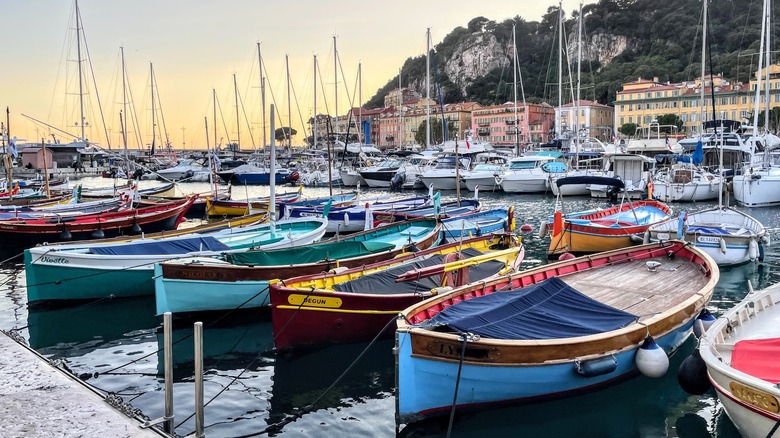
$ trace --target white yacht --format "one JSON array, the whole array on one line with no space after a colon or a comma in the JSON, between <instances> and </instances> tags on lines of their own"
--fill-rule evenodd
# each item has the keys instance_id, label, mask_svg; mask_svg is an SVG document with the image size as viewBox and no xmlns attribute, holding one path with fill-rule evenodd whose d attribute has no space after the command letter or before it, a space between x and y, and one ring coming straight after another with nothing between
<instances>
[{"instance_id":1,"label":"white yacht","mask_svg":"<svg viewBox=\"0 0 780 438\"><path fill-rule=\"evenodd\" d=\"M510 193L537 193L549 191L548 182L548 173L542 167L547 163L554 162L563 156L562 152L553 152L543 151L534 155L517 157L510 160L508 167L503 173L496 176L496 183L500 184L503 191Z\"/></svg>"}]
</instances>

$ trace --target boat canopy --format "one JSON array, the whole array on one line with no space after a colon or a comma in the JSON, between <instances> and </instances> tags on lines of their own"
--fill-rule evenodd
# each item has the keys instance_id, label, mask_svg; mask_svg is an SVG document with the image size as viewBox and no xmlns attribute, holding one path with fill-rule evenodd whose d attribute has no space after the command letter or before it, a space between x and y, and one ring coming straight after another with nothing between
<instances>
[{"instance_id":1,"label":"boat canopy","mask_svg":"<svg viewBox=\"0 0 780 438\"><path fill-rule=\"evenodd\" d=\"M439 275L428 277L406 282L396 282L397 277L409 271L438 265L443 263L444 256L438 254L419 260L411 261L398 266L375 273L362 276L350 281L334 285L334 289L341 292L383 295L402 294L412 294L418 292L424 292L441 286L441 280ZM488 261L469 267L469 280L473 282L486 278L497 273L506 265L502 261ZM467 248L460 253L466 258L477 257L482 253L472 248Z\"/></svg>"},{"instance_id":2,"label":"boat canopy","mask_svg":"<svg viewBox=\"0 0 780 438\"><path fill-rule=\"evenodd\" d=\"M274 266L313 263L328 260L338 260L387 251L395 249L396 245L390 243L369 241L342 241L273 250L257 250L228 254L225 259L232 264L246 266Z\"/></svg>"},{"instance_id":3,"label":"boat canopy","mask_svg":"<svg viewBox=\"0 0 780 438\"><path fill-rule=\"evenodd\" d=\"M575 176L573 177L566 177L557 179L555 184L559 187L566 185L579 184L589 184L613 186L621 189L624 188L624 182L618 178L614 178L593 176Z\"/></svg>"},{"instance_id":4,"label":"boat canopy","mask_svg":"<svg viewBox=\"0 0 780 438\"><path fill-rule=\"evenodd\" d=\"M230 250L231 248L212 236L201 236L195 237L167 240L149 241L118 245L97 245L90 247L90 253L104 255L175 255L203 251L221 251Z\"/></svg>"},{"instance_id":5,"label":"boat canopy","mask_svg":"<svg viewBox=\"0 0 780 438\"><path fill-rule=\"evenodd\" d=\"M597 301L579 292L557 277L553 277L542 282L524 288L503 292L497 292L460 302L442 311L421 325L426 326L446 326L458 332L470 332L486 338L515 340L554 339L576 337L597 334L619 329L633 323L638 320L637 316Z\"/></svg>"}]
</instances>

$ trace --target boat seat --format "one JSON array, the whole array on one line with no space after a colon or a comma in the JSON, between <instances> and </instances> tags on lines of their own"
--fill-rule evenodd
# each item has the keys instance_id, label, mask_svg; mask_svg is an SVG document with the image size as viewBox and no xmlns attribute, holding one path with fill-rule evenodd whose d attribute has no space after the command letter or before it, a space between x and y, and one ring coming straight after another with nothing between
<instances>
[{"instance_id":1,"label":"boat seat","mask_svg":"<svg viewBox=\"0 0 780 438\"><path fill-rule=\"evenodd\" d=\"M630 222L618 220L610 219L595 219L590 221L591 223L607 227L629 227L636 226L637 224Z\"/></svg>"}]
</instances>

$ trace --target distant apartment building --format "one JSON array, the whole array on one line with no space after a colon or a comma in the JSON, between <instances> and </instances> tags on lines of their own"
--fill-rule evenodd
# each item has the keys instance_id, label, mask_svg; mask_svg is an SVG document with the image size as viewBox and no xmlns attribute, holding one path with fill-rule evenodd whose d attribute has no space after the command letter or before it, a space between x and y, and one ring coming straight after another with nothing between
<instances>
[{"instance_id":1,"label":"distant apartment building","mask_svg":"<svg viewBox=\"0 0 780 438\"><path fill-rule=\"evenodd\" d=\"M535 104L517 105L517 120L515 120L515 105L512 101L504 104L478 108L472 111L471 128L475 137L500 147L511 147L517 144L524 145L531 143L541 143L549 141L549 134L554 122L555 109L548 104Z\"/></svg>"},{"instance_id":2,"label":"distant apartment building","mask_svg":"<svg viewBox=\"0 0 780 438\"><path fill-rule=\"evenodd\" d=\"M683 123L683 131L690 133L699 133L703 122L721 119L741 121L751 123L755 105L755 98L758 76L762 75L762 86L759 112L763 111L766 103L764 87L765 69L759 69L747 86L740 82L732 82L725 79L720 75L706 76L689 82L673 83L660 83L656 77L651 80L639 78L635 81L623 84L622 90L617 93L615 104L615 126L617 130L626 123L632 123L645 128L660 116L668 114L676 114ZM769 70L769 109L780 106L780 65L770 65ZM702 90L704 95L704 102L702 106ZM713 94L715 106L713 110Z\"/></svg>"},{"instance_id":3,"label":"distant apartment building","mask_svg":"<svg viewBox=\"0 0 780 438\"><path fill-rule=\"evenodd\" d=\"M465 139L465 134L471 127L471 122L472 112L482 106L475 102L465 102L440 105L433 101L427 104L425 99L420 99L416 104L410 105L404 115L404 120L405 130L411 133L413 141L421 125L428 118L428 107L430 112L430 118L441 120L442 110L448 125L451 121L455 129L451 132L447 132L447 139ZM425 143L419 146L425 146Z\"/></svg>"},{"instance_id":4,"label":"distant apartment building","mask_svg":"<svg viewBox=\"0 0 780 438\"><path fill-rule=\"evenodd\" d=\"M614 133L613 128L614 112L614 108L594 101L585 100L581 100L577 102L571 102L563 105L555 110L555 125L556 134L560 135L566 132L576 132L596 138L602 141L610 141Z\"/></svg>"}]
</instances>

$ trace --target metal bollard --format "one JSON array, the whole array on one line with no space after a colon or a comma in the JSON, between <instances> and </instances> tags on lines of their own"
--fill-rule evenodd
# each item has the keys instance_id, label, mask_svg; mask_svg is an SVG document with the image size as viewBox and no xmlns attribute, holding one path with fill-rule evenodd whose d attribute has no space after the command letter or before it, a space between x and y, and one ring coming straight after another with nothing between
<instances>
[{"instance_id":1,"label":"metal bollard","mask_svg":"<svg viewBox=\"0 0 780 438\"><path fill-rule=\"evenodd\" d=\"M194 329L195 381L195 436L199 438L204 436L204 389L203 380L203 325L201 321L194 324Z\"/></svg>"}]
</instances>

